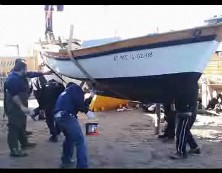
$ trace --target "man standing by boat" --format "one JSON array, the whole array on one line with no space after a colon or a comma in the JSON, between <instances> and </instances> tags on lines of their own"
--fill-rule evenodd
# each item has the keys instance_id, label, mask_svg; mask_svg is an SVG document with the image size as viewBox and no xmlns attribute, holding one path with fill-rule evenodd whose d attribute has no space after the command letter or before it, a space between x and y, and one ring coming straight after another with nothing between
<instances>
[{"instance_id":1,"label":"man standing by boat","mask_svg":"<svg viewBox=\"0 0 222 173\"><path fill-rule=\"evenodd\" d=\"M51 80L49 80L46 85L43 92L43 108L45 112L47 126L48 126L51 136L50 135L49 141L53 142L57 142L57 135L59 134L59 130L56 128L55 123L53 111L57 100L59 96L65 89L65 88L62 83L59 82L53 79Z\"/></svg>"},{"instance_id":2,"label":"man standing by boat","mask_svg":"<svg viewBox=\"0 0 222 173\"><path fill-rule=\"evenodd\" d=\"M165 102L164 107L164 109L165 119L167 123L167 125L165 126L163 134L159 135L158 138L163 139L165 140L163 141L170 140L174 140L175 136L175 128L176 112L173 108L173 104L166 104Z\"/></svg>"},{"instance_id":3,"label":"man standing by boat","mask_svg":"<svg viewBox=\"0 0 222 173\"><path fill-rule=\"evenodd\" d=\"M60 95L57 101L55 108L55 119L56 123L59 128L64 134L66 138L65 139L63 145L63 153L61 159L62 163L61 167L64 168L74 167L74 163L72 160L74 145L76 146L77 152L77 168L88 168L87 150L85 140L79 124L77 114L79 111L84 112L87 116L89 118L93 118L95 117L94 113L90 111L88 107L84 101L84 93L81 88L77 85L71 82L67 84L65 91L61 94Z\"/></svg>"},{"instance_id":4,"label":"man standing by boat","mask_svg":"<svg viewBox=\"0 0 222 173\"><path fill-rule=\"evenodd\" d=\"M176 153L170 157L172 158L170 159L182 159L187 158L187 154L186 147L187 143L189 144L190 148L189 154L200 154L200 148L199 148L190 131L196 119L197 112L197 108L198 88L198 84L197 82L190 85L179 85L181 86L177 92L177 97L175 100L175 104L177 112L178 122L176 132Z\"/></svg>"},{"instance_id":5,"label":"man standing by boat","mask_svg":"<svg viewBox=\"0 0 222 173\"><path fill-rule=\"evenodd\" d=\"M44 119L45 119L44 114L43 108L44 102L43 95L44 97L44 90L47 83L47 81L45 77L43 76L39 76L41 77L38 77L31 79L31 81L33 93L37 101L39 106L38 107L34 109L34 115L32 115L32 117L34 120L37 115L39 120ZM39 69L40 71L42 66L40 64Z\"/></svg>"},{"instance_id":6,"label":"man standing by boat","mask_svg":"<svg viewBox=\"0 0 222 173\"><path fill-rule=\"evenodd\" d=\"M30 92L30 90L27 78L31 78L49 74L49 72L45 73L31 72L27 72L27 66L25 60L20 59L16 59L15 64L13 69L6 80L4 87L5 93L5 104L4 102L5 108L5 112L8 117L8 143L10 150L11 151L10 156L15 157L22 157L27 156L27 154L22 152L19 150L18 141L20 142L22 150L23 149L33 147L37 144L33 143L29 143L27 139L27 137L25 133L26 121L26 116L31 114L31 112L28 108L28 100Z\"/></svg>"}]
</instances>

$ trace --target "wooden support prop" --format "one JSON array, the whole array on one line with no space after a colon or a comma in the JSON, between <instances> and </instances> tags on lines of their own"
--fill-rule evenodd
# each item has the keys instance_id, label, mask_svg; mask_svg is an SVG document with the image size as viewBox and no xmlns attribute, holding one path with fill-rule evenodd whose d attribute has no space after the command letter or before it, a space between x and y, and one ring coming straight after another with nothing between
<instances>
[{"instance_id":1,"label":"wooden support prop","mask_svg":"<svg viewBox=\"0 0 222 173\"><path fill-rule=\"evenodd\" d=\"M158 135L160 130L160 122L161 114L160 103L157 103L156 106L156 111L155 126L155 135Z\"/></svg>"},{"instance_id":2,"label":"wooden support prop","mask_svg":"<svg viewBox=\"0 0 222 173\"><path fill-rule=\"evenodd\" d=\"M207 115L210 116L220 116L221 114L214 112L216 111L210 110L198 109L197 112L197 114L205 115L204 114L207 116Z\"/></svg>"},{"instance_id":3,"label":"wooden support prop","mask_svg":"<svg viewBox=\"0 0 222 173\"><path fill-rule=\"evenodd\" d=\"M84 81L81 81L80 86L83 90L82 86L83 87L85 83Z\"/></svg>"},{"instance_id":4,"label":"wooden support prop","mask_svg":"<svg viewBox=\"0 0 222 173\"><path fill-rule=\"evenodd\" d=\"M61 37L59 36L58 38L59 44L61 48L65 48L64 47L62 43Z\"/></svg>"},{"instance_id":5,"label":"wooden support prop","mask_svg":"<svg viewBox=\"0 0 222 173\"><path fill-rule=\"evenodd\" d=\"M74 27L72 24L70 27L70 33L68 45L68 54L71 61L72 62L73 62L78 69L82 72L85 77L86 75L86 79L87 77L92 83L96 83L95 79L81 66L77 59L74 58L74 52L73 54L71 47L72 49L72 43L73 33Z\"/></svg>"},{"instance_id":6,"label":"wooden support prop","mask_svg":"<svg viewBox=\"0 0 222 173\"><path fill-rule=\"evenodd\" d=\"M78 60L74 56L74 51L72 51L72 45L71 47L72 43L73 33L74 27L72 24L70 27L70 34L68 44L68 54L71 61L82 73L86 78L90 80L93 85L97 85L97 81L82 67ZM127 97L123 96L124 95L118 93L114 90L108 86L103 84L103 88L106 88L115 94L119 96L124 99L127 99ZM98 93L98 91L95 92Z\"/></svg>"}]
</instances>

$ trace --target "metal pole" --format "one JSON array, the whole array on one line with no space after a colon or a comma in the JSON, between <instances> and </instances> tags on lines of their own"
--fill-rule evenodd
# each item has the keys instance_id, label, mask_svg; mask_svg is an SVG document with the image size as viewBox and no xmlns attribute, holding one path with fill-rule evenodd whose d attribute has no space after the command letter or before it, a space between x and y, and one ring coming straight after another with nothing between
<instances>
[{"instance_id":1,"label":"metal pole","mask_svg":"<svg viewBox=\"0 0 222 173\"><path fill-rule=\"evenodd\" d=\"M19 45L18 44L14 45L7 45L7 44L4 46L12 47L16 47L17 49L17 55L20 56Z\"/></svg>"},{"instance_id":2,"label":"metal pole","mask_svg":"<svg viewBox=\"0 0 222 173\"><path fill-rule=\"evenodd\" d=\"M19 57L20 55L19 45L17 43L16 47L17 45L17 53Z\"/></svg>"}]
</instances>

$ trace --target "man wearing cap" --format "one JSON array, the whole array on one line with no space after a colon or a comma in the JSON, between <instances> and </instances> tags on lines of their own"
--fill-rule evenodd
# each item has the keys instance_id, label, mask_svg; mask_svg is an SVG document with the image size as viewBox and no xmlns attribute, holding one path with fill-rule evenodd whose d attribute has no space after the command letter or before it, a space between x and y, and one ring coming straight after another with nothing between
<instances>
[{"instance_id":1,"label":"man wearing cap","mask_svg":"<svg viewBox=\"0 0 222 173\"><path fill-rule=\"evenodd\" d=\"M55 106L54 114L56 124L60 130L64 133L65 137L66 137L63 144L63 151L61 159L62 162L61 167L64 168L74 167L74 163L72 159L74 147L74 144L77 150L77 168L87 168L88 166L87 155L87 150L85 141L84 136L81 130L80 123L79 125L77 114L79 111L84 112L87 116L89 118L95 118L95 117L94 113L89 110L88 105L90 103L85 103L84 100L84 93L80 86L77 85L71 82L69 83L68 83L64 92L60 94Z\"/></svg>"},{"instance_id":2,"label":"man wearing cap","mask_svg":"<svg viewBox=\"0 0 222 173\"><path fill-rule=\"evenodd\" d=\"M5 112L8 117L8 138L7 136L8 143L10 150L11 151L10 156L15 157L22 157L27 156L27 154L20 151L18 144L19 141L22 149L26 149L32 147L36 145L35 143L29 143L27 139L27 137L25 133L26 121L26 116L31 114L33 112L28 109L28 99L30 94L30 90L27 78L29 78L38 77L43 75L50 74L49 72L45 73L35 72L27 72L27 66L25 60L20 59L16 59L14 67L7 78L4 86L5 86L5 102L6 107L5 108Z\"/></svg>"}]
</instances>

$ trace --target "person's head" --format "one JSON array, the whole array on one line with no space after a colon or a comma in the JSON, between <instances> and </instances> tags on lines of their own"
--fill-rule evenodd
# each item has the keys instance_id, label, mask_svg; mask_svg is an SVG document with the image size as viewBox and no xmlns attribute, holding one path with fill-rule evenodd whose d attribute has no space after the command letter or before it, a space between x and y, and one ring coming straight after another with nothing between
<instances>
[{"instance_id":1,"label":"person's head","mask_svg":"<svg viewBox=\"0 0 222 173\"><path fill-rule=\"evenodd\" d=\"M25 75L27 71L27 65L25 60L23 59L18 58L18 59L15 60L15 64L13 68L13 71L17 73L21 76Z\"/></svg>"},{"instance_id":2,"label":"person's head","mask_svg":"<svg viewBox=\"0 0 222 173\"><path fill-rule=\"evenodd\" d=\"M56 86L60 83L54 79L50 79L47 83L49 84L47 85L56 85Z\"/></svg>"}]
</instances>

